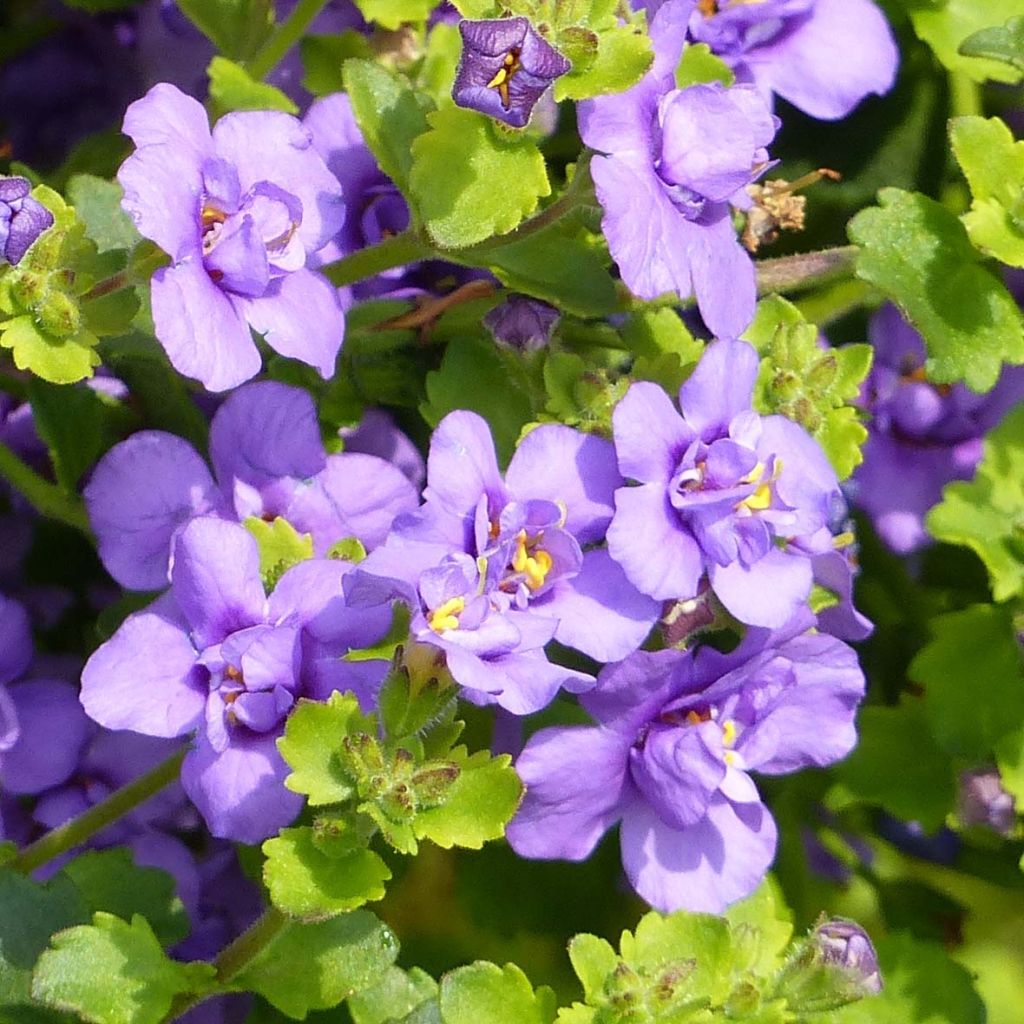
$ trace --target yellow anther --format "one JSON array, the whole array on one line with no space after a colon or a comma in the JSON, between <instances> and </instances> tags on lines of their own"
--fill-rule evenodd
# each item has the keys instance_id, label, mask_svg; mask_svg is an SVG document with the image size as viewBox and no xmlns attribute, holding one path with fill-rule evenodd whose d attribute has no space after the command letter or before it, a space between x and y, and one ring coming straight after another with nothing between
<instances>
[{"instance_id":1,"label":"yellow anther","mask_svg":"<svg viewBox=\"0 0 1024 1024\"><path fill-rule=\"evenodd\" d=\"M548 552L537 548L531 556L528 546L529 541L525 530L521 530L516 538L516 547L511 560L512 568L518 573L525 574L527 587L531 590L537 590L544 585L547 575L553 566L553 560Z\"/></svg>"},{"instance_id":2,"label":"yellow anther","mask_svg":"<svg viewBox=\"0 0 1024 1024\"><path fill-rule=\"evenodd\" d=\"M710 709L702 712L695 710L691 710L686 713L685 720L688 725L697 725L712 720L712 715Z\"/></svg>"},{"instance_id":3,"label":"yellow anther","mask_svg":"<svg viewBox=\"0 0 1024 1024\"><path fill-rule=\"evenodd\" d=\"M754 493L739 503L744 507L748 508L752 511L762 511L770 508L772 499L770 484L761 484Z\"/></svg>"},{"instance_id":4,"label":"yellow anther","mask_svg":"<svg viewBox=\"0 0 1024 1024\"><path fill-rule=\"evenodd\" d=\"M486 88L494 88L499 87L508 80L509 74L507 67L503 66L497 72L491 80L487 84Z\"/></svg>"},{"instance_id":5,"label":"yellow anther","mask_svg":"<svg viewBox=\"0 0 1024 1024\"><path fill-rule=\"evenodd\" d=\"M520 70L519 51L514 49L505 55L502 65L487 84L486 88L494 88L498 90L502 106L506 111L510 106L509 81Z\"/></svg>"},{"instance_id":6,"label":"yellow anther","mask_svg":"<svg viewBox=\"0 0 1024 1024\"><path fill-rule=\"evenodd\" d=\"M736 759L736 755L733 751L727 750L724 755L723 760L727 766L731 766L735 763Z\"/></svg>"},{"instance_id":7,"label":"yellow anther","mask_svg":"<svg viewBox=\"0 0 1024 1024\"><path fill-rule=\"evenodd\" d=\"M209 228L216 224L224 223L228 216L222 211L210 205L204 205L201 214L201 224L202 228Z\"/></svg>"},{"instance_id":8,"label":"yellow anther","mask_svg":"<svg viewBox=\"0 0 1024 1024\"><path fill-rule=\"evenodd\" d=\"M726 748L730 748L734 745L737 738L737 728L734 720L730 719L726 719L722 724L722 740L723 744Z\"/></svg>"},{"instance_id":9,"label":"yellow anther","mask_svg":"<svg viewBox=\"0 0 1024 1024\"><path fill-rule=\"evenodd\" d=\"M449 600L434 610L430 615L428 621L430 628L438 633L459 628L458 616L465 610L465 598L457 597Z\"/></svg>"},{"instance_id":10,"label":"yellow anther","mask_svg":"<svg viewBox=\"0 0 1024 1024\"><path fill-rule=\"evenodd\" d=\"M751 471L750 473L740 479L739 483L744 484L749 484L758 483L763 476L766 467L764 463L759 461Z\"/></svg>"}]
</instances>

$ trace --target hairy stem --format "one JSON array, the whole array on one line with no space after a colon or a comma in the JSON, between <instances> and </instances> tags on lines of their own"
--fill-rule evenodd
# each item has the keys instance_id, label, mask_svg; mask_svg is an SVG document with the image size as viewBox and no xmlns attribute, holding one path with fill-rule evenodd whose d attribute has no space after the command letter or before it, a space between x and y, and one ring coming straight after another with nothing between
<instances>
[{"instance_id":1,"label":"hairy stem","mask_svg":"<svg viewBox=\"0 0 1024 1024\"><path fill-rule=\"evenodd\" d=\"M153 272L167 263L167 255L161 250L155 249L134 262L132 262L124 269L99 282L81 297L82 302L91 301L146 281L152 276Z\"/></svg>"},{"instance_id":2,"label":"hairy stem","mask_svg":"<svg viewBox=\"0 0 1024 1024\"><path fill-rule=\"evenodd\" d=\"M340 287L373 277L382 272L427 258L440 258L440 254L410 230L385 239L378 243L359 250L339 260L320 269L333 284Z\"/></svg>"},{"instance_id":3,"label":"hairy stem","mask_svg":"<svg viewBox=\"0 0 1024 1024\"><path fill-rule=\"evenodd\" d=\"M29 467L6 444L0 443L0 477L24 497L41 514L75 528L91 538L92 534L84 505L78 496L67 492L57 485L46 480Z\"/></svg>"},{"instance_id":4,"label":"hairy stem","mask_svg":"<svg viewBox=\"0 0 1024 1024\"><path fill-rule=\"evenodd\" d=\"M27 874L58 856L78 846L147 800L178 778L181 764L188 746L182 748L148 772L112 793L105 799L22 849L12 865L14 869Z\"/></svg>"},{"instance_id":5,"label":"hairy stem","mask_svg":"<svg viewBox=\"0 0 1024 1024\"><path fill-rule=\"evenodd\" d=\"M756 264L758 289L759 294L800 291L839 278L852 276L859 247L851 245L809 253L776 258L760 261Z\"/></svg>"},{"instance_id":6,"label":"hairy stem","mask_svg":"<svg viewBox=\"0 0 1024 1024\"><path fill-rule=\"evenodd\" d=\"M306 32L312 22L327 4L329 0L300 0L291 14L276 30L248 64L248 70L253 79L259 81L266 77L277 65Z\"/></svg>"}]
</instances>

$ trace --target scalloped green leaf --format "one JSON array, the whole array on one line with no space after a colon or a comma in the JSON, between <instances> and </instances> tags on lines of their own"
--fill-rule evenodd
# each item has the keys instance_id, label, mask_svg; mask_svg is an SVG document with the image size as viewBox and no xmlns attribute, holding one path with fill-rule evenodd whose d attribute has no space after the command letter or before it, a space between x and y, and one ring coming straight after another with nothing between
<instances>
[{"instance_id":1,"label":"scalloped green leaf","mask_svg":"<svg viewBox=\"0 0 1024 1024\"><path fill-rule=\"evenodd\" d=\"M524 973L515 964L506 964L503 968L491 963L479 961L451 971L442 979L440 993L440 1007L443 1024L523 1024L551 1024L555 1017L556 1009L554 994L549 988L542 986L535 991Z\"/></svg>"}]
</instances>

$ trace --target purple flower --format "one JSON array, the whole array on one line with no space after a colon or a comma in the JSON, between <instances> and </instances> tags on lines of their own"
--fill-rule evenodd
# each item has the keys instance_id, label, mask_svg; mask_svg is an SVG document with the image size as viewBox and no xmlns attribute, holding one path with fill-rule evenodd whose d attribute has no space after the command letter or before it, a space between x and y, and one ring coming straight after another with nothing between
<instances>
[{"instance_id":1,"label":"purple flower","mask_svg":"<svg viewBox=\"0 0 1024 1024\"><path fill-rule=\"evenodd\" d=\"M992 390L981 396L960 385L936 385L929 382L924 370L926 354L921 336L903 320L894 306L885 306L871 321L870 338L875 349L874 365L862 391L862 403L872 415L863 460L853 477L852 500L868 514L882 539L897 553L906 554L929 541L923 522L927 511L941 500L942 489L951 481L971 479L981 459L984 437L1016 403L1024 399L1024 368L1007 367Z\"/></svg>"},{"instance_id":2,"label":"purple flower","mask_svg":"<svg viewBox=\"0 0 1024 1024\"><path fill-rule=\"evenodd\" d=\"M151 736L174 737L197 731L195 745L182 764L182 784L214 835L249 843L258 842L289 822L301 807L302 797L283 788L288 769L274 742L298 698L324 699L335 690L355 690L367 703L386 666L381 662L350 663L340 659L351 649L368 646L384 635L392 620L387 607L349 609L342 598L342 580L351 564L318 558L300 563L285 573L268 596L260 580L258 545L243 527L216 519L202 518L189 522L176 541L169 592L144 610L128 617L114 635L91 656L82 674L82 703L91 718L110 729L128 729Z\"/></svg>"},{"instance_id":3,"label":"purple flower","mask_svg":"<svg viewBox=\"0 0 1024 1024\"><path fill-rule=\"evenodd\" d=\"M765 147L773 140L778 123L753 85L726 89L718 83L675 89L674 72L682 47L692 0L669 0L656 15L650 30L656 54L652 70L629 91L579 104L580 130L584 142L598 153L590 167L603 215L602 227L623 279L635 295L646 300L676 291L682 299L694 295L703 318L713 335L736 338L752 321L756 299L755 270L732 225L731 206L747 207L751 201L745 190L770 164Z\"/></svg>"},{"instance_id":4,"label":"purple flower","mask_svg":"<svg viewBox=\"0 0 1024 1024\"><path fill-rule=\"evenodd\" d=\"M635 890L658 910L718 911L752 892L761 882L775 854L776 826L748 773L784 774L809 766L825 766L845 756L855 743L854 714L865 684L853 650L834 638L810 633L795 635L812 620L807 613L777 637L754 629L730 656L706 647L694 654L675 651L639 652L601 672L596 689L579 698L597 725L543 729L532 737L515 765L528 790L523 805L507 831L516 852L530 858L584 860L609 828L621 821L620 838L624 868Z\"/></svg>"},{"instance_id":5,"label":"purple flower","mask_svg":"<svg viewBox=\"0 0 1024 1024\"><path fill-rule=\"evenodd\" d=\"M838 918L824 921L816 926L811 935L810 942L824 963L840 967L855 983L862 995L875 995L881 992L883 987L877 955L870 938L862 927L853 921Z\"/></svg>"},{"instance_id":6,"label":"purple flower","mask_svg":"<svg viewBox=\"0 0 1024 1024\"><path fill-rule=\"evenodd\" d=\"M230 520L287 518L299 532L313 534L315 554L322 555L338 540L355 536L369 550L383 542L396 515L413 510L418 504L417 491L399 469L369 454L325 454L313 402L306 391L273 382L260 382L240 388L223 403L213 419L210 437L211 473L202 457L182 438L160 431L142 431L113 447L99 462L84 494L104 565L118 582L131 589L158 589L166 586L168 563L176 533L195 516L216 515Z\"/></svg>"},{"instance_id":7,"label":"purple flower","mask_svg":"<svg viewBox=\"0 0 1024 1024\"><path fill-rule=\"evenodd\" d=\"M324 262L330 262L406 230L410 224L409 207L392 180L381 171L374 156L367 146L353 114L349 97L341 92L316 100L302 122L312 135L314 147L341 185L345 200L345 220L339 232L318 258ZM400 275L401 269L387 272L392 276Z\"/></svg>"},{"instance_id":8,"label":"purple flower","mask_svg":"<svg viewBox=\"0 0 1024 1024\"><path fill-rule=\"evenodd\" d=\"M391 416L384 409L367 409L357 426L340 430L346 452L373 455L385 460L399 469L419 491L426 478L426 469L423 456L407 435L400 430Z\"/></svg>"},{"instance_id":9,"label":"purple flower","mask_svg":"<svg viewBox=\"0 0 1024 1024\"><path fill-rule=\"evenodd\" d=\"M589 685L591 677L548 663L542 649L552 638L602 661L622 657L642 644L659 614L660 604L636 592L600 544L611 517L613 491L621 482L610 443L560 425L541 425L523 438L502 479L488 424L473 412L459 411L449 414L435 430L430 447L426 504L421 514L397 521L391 538L360 565L347 585L374 597L401 595L413 607L413 635L446 651L448 668L472 700L495 701L516 714L528 714L548 704L561 685L576 690ZM384 591L374 577L392 581L392 590Z\"/></svg>"},{"instance_id":10,"label":"purple flower","mask_svg":"<svg viewBox=\"0 0 1024 1024\"><path fill-rule=\"evenodd\" d=\"M764 94L776 93L813 117L829 120L846 117L868 94L884 94L893 87L900 54L885 16L871 0L720 0L699 0L690 21L690 35L695 41L705 43L732 67L740 81L752 81Z\"/></svg>"},{"instance_id":11,"label":"purple flower","mask_svg":"<svg viewBox=\"0 0 1024 1024\"><path fill-rule=\"evenodd\" d=\"M1004 836L1012 836L1016 822L1016 809L1014 797L1004 789L999 772L994 767L989 769L966 771L960 775L957 805L957 816L962 827L984 826Z\"/></svg>"},{"instance_id":12,"label":"purple flower","mask_svg":"<svg viewBox=\"0 0 1024 1024\"><path fill-rule=\"evenodd\" d=\"M307 261L337 233L345 217L341 188L313 147L310 133L293 116L271 111L230 113L220 120L211 133L203 106L168 84L159 84L128 108L123 129L138 146L117 173L125 192L123 203L141 232L170 254L174 265L157 271L152 282L152 310L156 334L175 368L216 392L234 387L258 373L262 362L249 328L258 332L277 353L311 364L326 378L333 373L344 330L344 315L338 293L325 278L307 268Z\"/></svg>"},{"instance_id":13,"label":"purple flower","mask_svg":"<svg viewBox=\"0 0 1024 1024\"><path fill-rule=\"evenodd\" d=\"M715 341L708 346L697 368L679 391L680 414L659 386L646 382L634 383L613 412L613 425L620 472L640 484L615 491L616 512L608 532L608 550L640 592L662 600L695 598L705 572L719 601L742 622L775 628L787 622L811 592L813 572L810 558L790 541L812 537L830 522L839 491L836 476L820 447L799 425L781 416L759 416L750 406L760 360L752 347L745 342Z\"/></svg>"},{"instance_id":14,"label":"purple flower","mask_svg":"<svg viewBox=\"0 0 1024 1024\"><path fill-rule=\"evenodd\" d=\"M542 37L526 17L475 21L463 20L458 24L464 45L451 96L457 105L482 112L516 128L525 127L538 100L554 80L571 70L571 63Z\"/></svg>"},{"instance_id":15,"label":"purple flower","mask_svg":"<svg viewBox=\"0 0 1024 1024\"><path fill-rule=\"evenodd\" d=\"M488 312L483 318L483 323L497 343L524 352L535 351L547 346L554 330L561 318L559 311L549 304L524 295L512 294L505 301Z\"/></svg>"},{"instance_id":16,"label":"purple flower","mask_svg":"<svg viewBox=\"0 0 1024 1024\"><path fill-rule=\"evenodd\" d=\"M20 177L0 177L0 259L12 265L18 264L36 239L54 223L53 214L30 195L31 185L27 179Z\"/></svg>"},{"instance_id":17,"label":"purple flower","mask_svg":"<svg viewBox=\"0 0 1024 1024\"><path fill-rule=\"evenodd\" d=\"M0 756L13 749L18 740L20 732L17 708L5 686L22 675L31 663L33 652L31 632L27 613L20 603L0 594ZM0 758L0 789L7 789L2 767L3 762Z\"/></svg>"}]
</instances>

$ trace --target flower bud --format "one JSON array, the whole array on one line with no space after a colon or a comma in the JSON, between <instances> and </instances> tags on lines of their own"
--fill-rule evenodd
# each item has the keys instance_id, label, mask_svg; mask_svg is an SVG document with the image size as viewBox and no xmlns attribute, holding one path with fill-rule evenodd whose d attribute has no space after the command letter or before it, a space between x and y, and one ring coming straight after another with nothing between
<instances>
[{"instance_id":1,"label":"flower bud","mask_svg":"<svg viewBox=\"0 0 1024 1024\"><path fill-rule=\"evenodd\" d=\"M883 988L876 951L867 933L857 923L845 919L837 918L822 922L813 931L811 941L824 963L841 967L859 987L862 995L878 994Z\"/></svg>"},{"instance_id":2,"label":"flower bud","mask_svg":"<svg viewBox=\"0 0 1024 1024\"><path fill-rule=\"evenodd\" d=\"M18 264L36 239L54 223L53 214L30 195L31 185L27 179L20 177L0 177L0 260L14 265Z\"/></svg>"},{"instance_id":3,"label":"flower bud","mask_svg":"<svg viewBox=\"0 0 1024 1024\"><path fill-rule=\"evenodd\" d=\"M1016 812L1014 798L1003 788L999 774L995 769L964 772L961 776L958 798L958 816L962 827L980 826L986 827L1004 836L1011 834L1015 826Z\"/></svg>"},{"instance_id":4,"label":"flower bud","mask_svg":"<svg viewBox=\"0 0 1024 1024\"><path fill-rule=\"evenodd\" d=\"M514 293L503 303L490 311L483 317L483 323L498 344L524 352L531 352L546 347L561 317L557 309L541 301Z\"/></svg>"}]
</instances>

